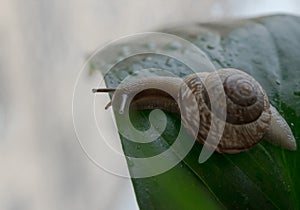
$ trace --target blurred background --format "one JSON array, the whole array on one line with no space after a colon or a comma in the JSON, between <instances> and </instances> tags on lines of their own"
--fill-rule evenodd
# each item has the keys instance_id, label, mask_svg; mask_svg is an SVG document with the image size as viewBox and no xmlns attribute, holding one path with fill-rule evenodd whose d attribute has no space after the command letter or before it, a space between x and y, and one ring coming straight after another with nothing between
<instances>
[{"instance_id":1,"label":"blurred background","mask_svg":"<svg viewBox=\"0 0 300 210\"><path fill-rule=\"evenodd\" d=\"M140 0L54 0L50 1L44 0L0 0L0 168L0 209L11 210L41 209L45 210L62 209L137 209L132 186L129 179L119 177L106 172L93 164L87 157L80 147L75 134L72 121L72 97L75 81L88 55L107 42L125 35L146 31L150 31L176 24L181 25L188 22L203 22L227 18L250 17L278 13L300 14L300 1L296 0L180 0L154 0L150 1ZM88 84L90 78L86 75Z\"/></svg>"}]
</instances>

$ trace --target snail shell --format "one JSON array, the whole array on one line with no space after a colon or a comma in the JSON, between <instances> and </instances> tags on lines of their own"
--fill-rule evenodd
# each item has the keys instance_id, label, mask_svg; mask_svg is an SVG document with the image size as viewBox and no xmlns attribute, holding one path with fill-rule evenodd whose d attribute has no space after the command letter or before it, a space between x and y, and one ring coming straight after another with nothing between
<instances>
[{"instance_id":1,"label":"snail shell","mask_svg":"<svg viewBox=\"0 0 300 210\"><path fill-rule=\"evenodd\" d=\"M191 133L195 132L195 126L197 126L196 132L197 140L204 144L210 131L214 139L217 139L221 132L221 138L220 142L211 142L207 145L220 153L238 153L250 149L266 137L268 141L274 144L290 150L296 150L296 142L291 130L286 122L280 115L275 108L270 105L267 95L259 83L252 77L246 73L236 69L221 69L214 72L205 72L189 75L183 80L179 78L167 77L156 77L144 78L123 83L119 86L112 99L112 105L122 111L124 106L128 106L132 109L140 110L149 109L160 109L180 114L182 122L185 128ZM220 109L216 109L212 112L212 104L215 107L222 107L226 105L225 116L225 126L222 131L221 126L224 114ZM112 91L111 89L94 89L93 92L107 92ZM131 98L131 104L127 104L128 98ZM221 100L224 94L225 92L225 100ZM211 95L213 95L213 101L211 101ZM194 114L199 112L199 116ZM212 120L214 115L216 120Z\"/></svg>"},{"instance_id":2,"label":"snail shell","mask_svg":"<svg viewBox=\"0 0 300 210\"><path fill-rule=\"evenodd\" d=\"M188 92L183 90L179 93L180 101L187 103L192 96L184 93L192 93L197 100L197 104L194 104L199 110L200 123L198 135L198 139L201 143L205 143L209 130L214 129L212 133L216 139L220 129L218 127L218 119L216 122L212 122L212 115L216 115L219 120L222 113L217 112L212 114L210 98L209 99L208 92L210 92L217 99L223 97L220 95L225 93L225 101L221 100L215 100L213 104L217 107L222 107L226 102L226 121L224 130L221 139L215 150L221 153L237 153L249 149L261 141L269 127L271 119L270 105L266 93L258 83L249 75L241 71L234 69L222 69L213 74L203 75L199 78L199 75L195 74L189 75L183 80L192 91ZM186 128L193 127L190 123L194 122L188 119L195 113L191 108L192 104L181 106L181 108L188 117L184 117L183 121ZM224 91L219 91L216 87L219 82L216 78L217 75L223 85Z\"/></svg>"}]
</instances>

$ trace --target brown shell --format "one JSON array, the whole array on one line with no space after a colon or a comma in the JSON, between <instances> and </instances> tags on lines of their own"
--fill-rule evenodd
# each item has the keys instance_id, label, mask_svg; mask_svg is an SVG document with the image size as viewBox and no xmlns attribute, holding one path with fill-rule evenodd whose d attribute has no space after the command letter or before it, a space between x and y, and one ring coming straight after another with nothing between
<instances>
[{"instance_id":1,"label":"brown shell","mask_svg":"<svg viewBox=\"0 0 300 210\"><path fill-rule=\"evenodd\" d=\"M203 144L206 140L209 132L217 142L209 144L220 153L236 153L247 150L257 144L264 136L270 124L271 116L270 105L266 94L258 82L254 78L242 71L234 69L221 69L212 73L200 73L187 76L184 80L186 85L183 85L179 94L179 104L181 111L182 121L185 127L191 132L195 132L195 125L199 119L200 124L197 136L198 140ZM222 132L222 118L226 121L224 129ZM219 143L217 141L219 135L221 139ZM211 111L214 104L214 113ZM190 90L186 90L186 86L188 86ZM226 109L220 108L226 105ZM221 113L223 109L227 113ZM195 116L196 112L200 116Z\"/></svg>"}]
</instances>

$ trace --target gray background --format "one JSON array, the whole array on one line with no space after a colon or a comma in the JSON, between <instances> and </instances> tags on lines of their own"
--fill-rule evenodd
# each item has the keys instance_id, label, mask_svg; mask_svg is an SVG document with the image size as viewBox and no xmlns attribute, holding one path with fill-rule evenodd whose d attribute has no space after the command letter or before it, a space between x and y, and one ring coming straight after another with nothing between
<instances>
[{"instance_id":1,"label":"gray background","mask_svg":"<svg viewBox=\"0 0 300 210\"><path fill-rule=\"evenodd\" d=\"M85 155L78 142L73 128L71 107L73 87L77 76L88 54L92 52L105 43L118 37L138 32L149 31L166 26L188 22L203 21L233 17L258 16L277 12L286 12L300 15L300 1L294 0L205 0L201 1L193 0L154 0L150 1L142 0L81 0L25 0L0 0L0 168L0 209L41 209L45 210L62 209L136 209L137 207L130 180L110 174L96 167ZM109 123L106 129L115 132ZM87 77L86 82L92 79Z\"/></svg>"}]
</instances>

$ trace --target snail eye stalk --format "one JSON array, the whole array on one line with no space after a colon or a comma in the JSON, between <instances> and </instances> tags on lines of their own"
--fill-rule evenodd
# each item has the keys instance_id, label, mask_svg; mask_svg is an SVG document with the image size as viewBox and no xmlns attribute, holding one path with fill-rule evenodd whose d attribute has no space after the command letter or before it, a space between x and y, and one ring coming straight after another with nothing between
<instances>
[{"instance_id":1,"label":"snail eye stalk","mask_svg":"<svg viewBox=\"0 0 300 210\"><path fill-rule=\"evenodd\" d=\"M91 90L93 91L91 92L96 93L108 93L113 92L117 89L109 88L97 88L99 89L95 88Z\"/></svg>"},{"instance_id":2,"label":"snail eye stalk","mask_svg":"<svg viewBox=\"0 0 300 210\"><path fill-rule=\"evenodd\" d=\"M92 93L109 93L117 91L115 90L117 89L109 88L93 88L92 91ZM105 107L105 110L107 110L112 104L111 100Z\"/></svg>"}]
</instances>

